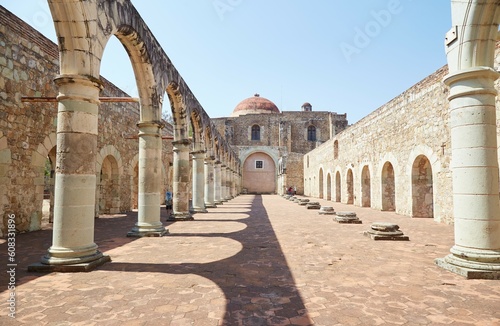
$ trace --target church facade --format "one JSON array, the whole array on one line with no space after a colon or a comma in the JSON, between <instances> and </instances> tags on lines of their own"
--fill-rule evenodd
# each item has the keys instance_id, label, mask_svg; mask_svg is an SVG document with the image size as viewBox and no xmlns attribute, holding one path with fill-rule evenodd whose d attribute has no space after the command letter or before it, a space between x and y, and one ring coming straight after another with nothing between
<instances>
[{"instance_id":1,"label":"church facade","mask_svg":"<svg viewBox=\"0 0 500 326\"><path fill-rule=\"evenodd\" d=\"M224 134L227 141L238 152L241 165L241 193L270 194L277 193L282 194L288 186L296 188L298 194L304 194L303 170L302 161L303 155L325 142L346 128L348 124L345 114L323 111L313 111L310 103L304 103L300 111L280 111L273 102L257 94L240 102L235 108L230 117L212 119L220 134Z\"/></svg>"}]
</instances>

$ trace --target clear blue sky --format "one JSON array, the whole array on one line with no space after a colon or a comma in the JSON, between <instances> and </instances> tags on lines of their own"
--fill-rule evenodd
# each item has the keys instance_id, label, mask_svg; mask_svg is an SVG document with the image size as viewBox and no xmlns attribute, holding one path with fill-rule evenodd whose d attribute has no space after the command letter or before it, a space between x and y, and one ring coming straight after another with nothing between
<instances>
[{"instance_id":1,"label":"clear blue sky","mask_svg":"<svg viewBox=\"0 0 500 326\"><path fill-rule=\"evenodd\" d=\"M333 111L346 114L350 123L354 123L446 64L443 41L445 33L451 28L450 0L365 0L353 1L319 0L137 0L132 1L207 113L212 117L228 116L240 101L257 93L273 101L281 110L290 111L299 110L304 102L311 102L315 111ZM105 50L101 71L102 75L133 96L137 94L134 77L126 52L114 37ZM1 4L53 40L55 35L47 4L45 0L0 0Z\"/></svg>"}]
</instances>

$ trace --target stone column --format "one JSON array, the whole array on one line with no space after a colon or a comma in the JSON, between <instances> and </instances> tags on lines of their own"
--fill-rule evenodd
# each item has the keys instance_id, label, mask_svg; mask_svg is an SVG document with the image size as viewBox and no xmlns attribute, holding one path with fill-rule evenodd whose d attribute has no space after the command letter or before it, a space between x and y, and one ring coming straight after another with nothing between
<instances>
[{"instance_id":1,"label":"stone column","mask_svg":"<svg viewBox=\"0 0 500 326\"><path fill-rule=\"evenodd\" d=\"M238 196L237 185L237 174L234 170L232 173L233 179L233 198L237 196Z\"/></svg>"},{"instance_id":2,"label":"stone column","mask_svg":"<svg viewBox=\"0 0 500 326\"><path fill-rule=\"evenodd\" d=\"M221 177L221 163L218 161L215 162L214 171L214 203L217 205L221 205L223 204L221 194L221 187L222 189L221 182L222 182Z\"/></svg>"},{"instance_id":3,"label":"stone column","mask_svg":"<svg viewBox=\"0 0 500 326\"><path fill-rule=\"evenodd\" d=\"M126 236L131 237L156 236L163 236L167 231L164 227L160 219L160 207L162 192L161 185L161 152L162 148L161 143L161 125L156 122L138 122L139 131L138 138L139 136L138 189L138 221L132 229Z\"/></svg>"},{"instance_id":4,"label":"stone column","mask_svg":"<svg viewBox=\"0 0 500 326\"><path fill-rule=\"evenodd\" d=\"M460 71L447 76L445 82L450 88L450 116L452 155L453 196L455 239L455 245L450 249L451 254L435 261L439 266L469 278L489 278L500 279L500 217L497 149L495 99L496 93L494 82L498 77L498 73L491 68L483 67L476 67Z\"/></svg>"},{"instance_id":5,"label":"stone column","mask_svg":"<svg viewBox=\"0 0 500 326\"><path fill-rule=\"evenodd\" d=\"M179 221L194 220L189 210L189 180L190 164L189 160L190 140L186 139L173 142L173 179L173 214L167 219L170 221Z\"/></svg>"},{"instance_id":6,"label":"stone column","mask_svg":"<svg viewBox=\"0 0 500 326\"><path fill-rule=\"evenodd\" d=\"M226 166L225 172L226 176L226 190L225 199L228 201L232 199L231 190L231 184L232 174L230 169L229 166Z\"/></svg>"},{"instance_id":7,"label":"stone column","mask_svg":"<svg viewBox=\"0 0 500 326\"><path fill-rule=\"evenodd\" d=\"M226 202L228 201L227 196L227 178L226 165L222 164L221 167L221 197L220 197L222 202Z\"/></svg>"},{"instance_id":8,"label":"stone column","mask_svg":"<svg viewBox=\"0 0 500 326\"><path fill-rule=\"evenodd\" d=\"M205 207L208 208L216 208L214 193L214 161L213 157L210 157L205 159L204 169L205 171Z\"/></svg>"},{"instance_id":9,"label":"stone column","mask_svg":"<svg viewBox=\"0 0 500 326\"><path fill-rule=\"evenodd\" d=\"M191 153L193 157L193 174L192 178L193 186L193 201L192 205L194 213L207 213L204 200L205 196L204 192L205 190L205 180L204 161L205 151L199 151Z\"/></svg>"},{"instance_id":10,"label":"stone column","mask_svg":"<svg viewBox=\"0 0 500 326\"><path fill-rule=\"evenodd\" d=\"M28 271L87 271L110 260L109 256L102 255L94 241L94 213L96 182L95 170L97 150L98 118L98 99L101 86L98 82L85 76L69 75L56 77L55 82L59 86L58 105L57 144L55 177L54 213L52 245L39 264L30 265Z\"/></svg>"}]
</instances>

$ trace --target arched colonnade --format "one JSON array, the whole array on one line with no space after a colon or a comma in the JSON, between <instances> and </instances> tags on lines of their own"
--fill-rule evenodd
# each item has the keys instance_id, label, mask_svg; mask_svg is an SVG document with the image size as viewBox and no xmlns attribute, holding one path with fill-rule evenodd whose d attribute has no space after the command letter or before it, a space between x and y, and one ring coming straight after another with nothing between
<instances>
[{"instance_id":1,"label":"arched colonnade","mask_svg":"<svg viewBox=\"0 0 500 326\"><path fill-rule=\"evenodd\" d=\"M110 259L102 254L94 242L94 222L97 182L103 187L113 187L120 167L119 158L108 155L102 158L100 176L96 176L96 167L98 130L99 94L103 86L100 80L100 63L107 41L114 36L120 40L130 57L137 83L140 102L140 119L137 123L139 152L138 159L138 220L128 236L158 236L167 233L160 219L160 204L163 198L161 149L163 123L161 117L163 101L169 100L173 119L173 188L174 200L172 220L193 220L189 205L190 189L190 154L192 158L192 207L195 212L205 212L206 208L228 200L238 194L240 170L239 161L235 152L218 132L201 106L133 6L130 1L66 1L48 0L59 42L60 62L60 74L54 79L58 89L58 115L54 197L53 239L47 255L42 258L42 265L51 270L64 270L64 266L78 266L86 270ZM113 211L117 205L113 198L108 198L101 203Z\"/></svg>"}]
</instances>

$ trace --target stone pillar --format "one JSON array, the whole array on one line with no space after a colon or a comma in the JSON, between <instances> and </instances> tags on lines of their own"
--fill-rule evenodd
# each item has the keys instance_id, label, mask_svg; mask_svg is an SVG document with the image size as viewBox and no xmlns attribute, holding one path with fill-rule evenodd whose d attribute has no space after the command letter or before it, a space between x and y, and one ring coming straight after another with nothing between
<instances>
[{"instance_id":1,"label":"stone pillar","mask_svg":"<svg viewBox=\"0 0 500 326\"><path fill-rule=\"evenodd\" d=\"M221 201L226 202L228 201L227 196L227 178L226 165L221 165Z\"/></svg>"},{"instance_id":2,"label":"stone pillar","mask_svg":"<svg viewBox=\"0 0 500 326\"><path fill-rule=\"evenodd\" d=\"M232 173L233 179L233 197L234 197L238 196L237 185L237 174L234 170Z\"/></svg>"},{"instance_id":3,"label":"stone pillar","mask_svg":"<svg viewBox=\"0 0 500 326\"><path fill-rule=\"evenodd\" d=\"M452 155L453 196L455 239L455 245L450 249L451 254L435 261L439 266L469 278L489 278L500 279L500 210L498 194L498 173L495 99L496 93L494 82L499 74L491 68L483 67L475 67L453 73L446 77L445 82L450 88L450 116Z\"/></svg>"},{"instance_id":4,"label":"stone pillar","mask_svg":"<svg viewBox=\"0 0 500 326\"><path fill-rule=\"evenodd\" d=\"M69 75L56 77L55 82L59 86L58 105L57 144L55 179L54 213L52 245L39 264L30 265L28 271L87 271L110 260L109 256L102 255L94 241L94 213L96 182L96 175L95 170L97 150L98 118L98 99L101 86L98 82L85 76Z\"/></svg>"},{"instance_id":5,"label":"stone pillar","mask_svg":"<svg viewBox=\"0 0 500 326\"><path fill-rule=\"evenodd\" d=\"M179 221L194 220L189 210L189 178L190 166L189 157L190 141L187 139L176 141L173 142L173 179L173 214L167 219L170 221Z\"/></svg>"},{"instance_id":6,"label":"stone pillar","mask_svg":"<svg viewBox=\"0 0 500 326\"><path fill-rule=\"evenodd\" d=\"M213 157L210 157L206 159L205 160L204 168L205 172L205 197L204 199L206 208L216 208L214 193L214 161Z\"/></svg>"},{"instance_id":7,"label":"stone pillar","mask_svg":"<svg viewBox=\"0 0 500 326\"><path fill-rule=\"evenodd\" d=\"M279 174L278 177L277 188L278 186L278 195L283 195L283 180L282 182L283 178L283 174Z\"/></svg>"},{"instance_id":8,"label":"stone pillar","mask_svg":"<svg viewBox=\"0 0 500 326\"><path fill-rule=\"evenodd\" d=\"M162 149L161 142L161 125L156 122L138 122L139 131L138 138L139 136L138 189L138 221L132 229L126 236L131 237L156 236L163 236L167 231L164 227L160 219L160 205L162 197L161 153Z\"/></svg>"},{"instance_id":9,"label":"stone pillar","mask_svg":"<svg viewBox=\"0 0 500 326\"><path fill-rule=\"evenodd\" d=\"M205 152L203 151L191 152L193 159L193 169L192 167L193 174L192 178L193 186L193 201L192 205L194 213L207 213L204 200L205 196L204 192L205 190L205 181L204 160Z\"/></svg>"},{"instance_id":10,"label":"stone pillar","mask_svg":"<svg viewBox=\"0 0 500 326\"><path fill-rule=\"evenodd\" d=\"M215 162L214 171L214 201L216 205L222 205L221 188L222 188L221 183L222 182L221 177L221 164L219 161Z\"/></svg>"},{"instance_id":11,"label":"stone pillar","mask_svg":"<svg viewBox=\"0 0 500 326\"><path fill-rule=\"evenodd\" d=\"M226 194L225 199L228 201L232 199L231 191L232 175L230 168L227 165L225 170L226 176Z\"/></svg>"}]
</instances>

